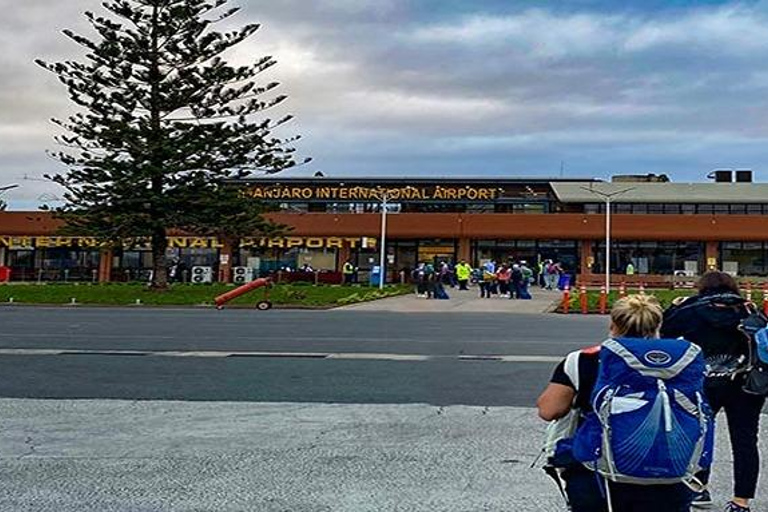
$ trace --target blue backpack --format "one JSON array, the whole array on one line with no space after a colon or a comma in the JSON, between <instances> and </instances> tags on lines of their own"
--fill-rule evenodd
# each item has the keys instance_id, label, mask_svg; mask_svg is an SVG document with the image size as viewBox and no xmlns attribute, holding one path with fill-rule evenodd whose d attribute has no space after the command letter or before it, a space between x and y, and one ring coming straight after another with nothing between
<instances>
[{"instance_id":1,"label":"blue backpack","mask_svg":"<svg viewBox=\"0 0 768 512\"><path fill-rule=\"evenodd\" d=\"M762 363L768 365L768 328L762 328L756 333L755 338L756 349L757 355L757 359Z\"/></svg>"},{"instance_id":2,"label":"blue backpack","mask_svg":"<svg viewBox=\"0 0 768 512\"><path fill-rule=\"evenodd\" d=\"M592 397L594 412L589 414L574 436L572 450L575 458L611 481L644 485L695 482L695 473L711 466L714 441L714 424L711 412L703 394L705 364L700 347L681 339L623 339L605 341L600 352L600 369Z\"/></svg>"}]
</instances>

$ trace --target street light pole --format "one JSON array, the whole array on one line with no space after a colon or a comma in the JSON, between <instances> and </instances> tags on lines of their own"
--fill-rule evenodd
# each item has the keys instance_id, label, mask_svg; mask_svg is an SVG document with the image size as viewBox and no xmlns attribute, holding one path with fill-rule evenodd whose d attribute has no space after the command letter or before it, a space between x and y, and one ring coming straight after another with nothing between
<instances>
[{"instance_id":1,"label":"street light pole","mask_svg":"<svg viewBox=\"0 0 768 512\"><path fill-rule=\"evenodd\" d=\"M380 240L380 264L379 285L379 289L383 289L386 273L385 269L386 261L386 239L387 217L387 206L388 196L385 190L382 195L381 233Z\"/></svg>"},{"instance_id":2,"label":"street light pole","mask_svg":"<svg viewBox=\"0 0 768 512\"><path fill-rule=\"evenodd\" d=\"M582 189L600 197L605 201L605 246L605 284L606 294L610 292L611 254L611 202L614 197L628 192L634 190L634 187L624 189L609 193L603 192L596 190L590 185L590 187L581 187Z\"/></svg>"},{"instance_id":3,"label":"street light pole","mask_svg":"<svg viewBox=\"0 0 768 512\"><path fill-rule=\"evenodd\" d=\"M605 198L606 204L606 213L605 217L606 223L605 229L606 237L605 260L606 264L605 269L605 280L606 296L610 291L610 283L611 255L610 251L611 243L611 197L609 196Z\"/></svg>"}]
</instances>

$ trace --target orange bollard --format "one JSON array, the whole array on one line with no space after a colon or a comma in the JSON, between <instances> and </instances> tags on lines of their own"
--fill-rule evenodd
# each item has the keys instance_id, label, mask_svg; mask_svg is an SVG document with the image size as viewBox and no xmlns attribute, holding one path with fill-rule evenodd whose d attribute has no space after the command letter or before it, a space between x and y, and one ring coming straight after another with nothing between
<instances>
[{"instance_id":1,"label":"orange bollard","mask_svg":"<svg viewBox=\"0 0 768 512\"><path fill-rule=\"evenodd\" d=\"M599 310L600 314L606 314L607 310L607 295L605 286L601 286L599 300Z\"/></svg>"},{"instance_id":2,"label":"orange bollard","mask_svg":"<svg viewBox=\"0 0 768 512\"><path fill-rule=\"evenodd\" d=\"M583 284L580 288L580 305L582 314L588 314L588 300L586 287Z\"/></svg>"},{"instance_id":3,"label":"orange bollard","mask_svg":"<svg viewBox=\"0 0 768 512\"><path fill-rule=\"evenodd\" d=\"M645 293L645 286L643 282L641 281L639 285L639 293L640 295L644 295Z\"/></svg>"},{"instance_id":4,"label":"orange bollard","mask_svg":"<svg viewBox=\"0 0 768 512\"><path fill-rule=\"evenodd\" d=\"M626 286L624 281L623 280L620 284L619 289L619 297L622 298L626 297L627 293L626 292Z\"/></svg>"},{"instance_id":5,"label":"orange bollard","mask_svg":"<svg viewBox=\"0 0 768 512\"><path fill-rule=\"evenodd\" d=\"M570 287L566 286L563 291L562 306L564 314L568 314L569 313L570 303Z\"/></svg>"}]
</instances>

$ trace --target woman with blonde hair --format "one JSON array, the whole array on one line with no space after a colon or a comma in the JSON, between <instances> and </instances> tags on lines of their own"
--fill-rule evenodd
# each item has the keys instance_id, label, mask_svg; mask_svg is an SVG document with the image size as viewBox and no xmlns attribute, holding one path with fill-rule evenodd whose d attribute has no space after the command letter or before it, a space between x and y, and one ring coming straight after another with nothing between
<instances>
[{"instance_id":1,"label":"woman with blonde hair","mask_svg":"<svg viewBox=\"0 0 768 512\"><path fill-rule=\"evenodd\" d=\"M695 376L703 370L703 360L697 347L683 340L660 340L659 334L663 316L662 308L653 296L635 295L618 300L611 311L610 338L600 345L570 353L556 368L548 385L537 401L540 418L550 421L576 417L578 423L574 437L561 441L550 464L559 471L565 483L566 495L573 512L648 512L686 512L690 510L691 491L684 481L691 474L689 463L683 473L647 474L648 468L665 465L641 460L637 453L661 453L653 446L642 448L629 446L633 467L623 463L621 449L641 438L650 439L669 434L663 425L652 432L654 419L679 427L672 434L679 437L688 424L676 407L681 395L688 395L695 408L697 397L703 395L703 379ZM631 428L647 430L626 435L624 439L609 436L622 436L628 420ZM688 453L686 462L700 454ZM703 436L698 446L705 448Z\"/></svg>"}]
</instances>

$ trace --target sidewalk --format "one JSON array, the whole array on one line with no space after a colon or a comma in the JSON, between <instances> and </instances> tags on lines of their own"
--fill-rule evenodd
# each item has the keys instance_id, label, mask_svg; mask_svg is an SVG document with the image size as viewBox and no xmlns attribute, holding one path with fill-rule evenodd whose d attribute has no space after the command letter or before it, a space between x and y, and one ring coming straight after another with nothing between
<instances>
[{"instance_id":1,"label":"sidewalk","mask_svg":"<svg viewBox=\"0 0 768 512\"><path fill-rule=\"evenodd\" d=\"M115 511L331 511L335 512L398 511L506 511L523 512L564 511L558 492L541 470L528 468L538 452L544 428L532 409L507 407L491 408L457 406L442 408L426 405L360 405L25 400L0 400L0 453L3 477L0 481L0 510L104 512ZM713 492L719 504L725 499L730 487L730 452L724 430L720 424ZM768 486L759 489L755 512L766 510ZM768 422L763 418L762 445L764 454ZM768 467L764 458L762 467L765 477Z\"/></svg>"},{"instance_id":2,"label":"sidewalk","mask_svg":"<svg viewBox=\"0 0 768 512\"><path fill-rule=\"evenodd\" d=\"M496 297L488 299L480 299L478 290L473 287L468 291L446 288L450 300L438 300L419 297L414 293L412 294L342 307L336 309L343 310L376 311L401 312L405 313L412 312L416 313L431 312L476 312L489 313L493 312L504 313L542 313L551 311L557 301L561 300L561 292L546 291L539 288L531 289L533 300L512 300Z\"/></svg>"}]
</instances>

